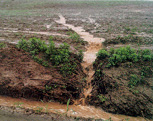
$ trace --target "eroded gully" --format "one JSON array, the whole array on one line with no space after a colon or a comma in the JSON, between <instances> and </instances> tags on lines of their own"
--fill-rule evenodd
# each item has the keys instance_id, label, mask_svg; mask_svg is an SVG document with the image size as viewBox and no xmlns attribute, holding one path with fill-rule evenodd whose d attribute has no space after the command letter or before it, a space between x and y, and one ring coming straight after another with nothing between
<instances>
[{"instance_id":1,"label":"eroded gully","mask_svg":"<svg viewBox=\"0 0 153 121\"><path fill-rule=\"evenodd\" d=\"M84 72L88 75L86 79L87 80L87 84L83 92L83 98L80 99L79 102L82 102L82 105L70 105L69 107L69 111L67 112L67 105L65 105L55 102L48 102L32 101L24 99L19 99L8 97L0 96L0 105L5 106L15 106L16 102L20 102L22 107L25 108L37 110L37 107L42 107L43 109L43 111L45 111L53 113L58 113L62 114L67 113L68 116L80 117L89 118L101 119L105 120L110 118L110 116L113 121L121 121L124 119L130 119L130 121L145 121L145 119L140 117L133 117L122 115L117 115L109 113L106 112L99 108L96 108L92 106L85 106L85 100L90 94L92 90L91 80L94 73L92 66L92 64L96 58L96 54L101 47L102 47L102 42L106 39L100 38L96 38L92 35L85 31L83 28L79 27L74 27L73 25L67 24L66 23L66 19L61 15L59 15L60 19L56 21L58 23L68 27L80 35L81 37L82 38L89 43L86 49L88 50L85 53L84 51L84 56L82 65L84 69Z\"/></svg>"}]
</instances>

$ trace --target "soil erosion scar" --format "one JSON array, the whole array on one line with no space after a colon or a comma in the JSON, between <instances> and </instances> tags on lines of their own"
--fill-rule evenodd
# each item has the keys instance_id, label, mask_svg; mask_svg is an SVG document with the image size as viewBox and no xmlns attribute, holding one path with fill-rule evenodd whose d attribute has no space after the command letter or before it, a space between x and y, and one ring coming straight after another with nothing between
<instances>
[{"instance_id":1,"label":"soil erosion scar","mask_svg":"<svg viewBox=\"0 0 153 121\"><path fill-rule=\"evenodd\" d=\"M0 106L16 106L20 107L21 106L22 108L29 109L38 110L38 107L42 108L43 113L44 112L48 111L50 113L56 113L63 114L67 113L68 116L77 117L92 118L97 119L101 119L105 120L110 118L110 116L113 121L118 121L126 119L130 119L130 121L143 121L146 119L139 117L133 117L122 115L117 115L105 112L101 109L100 108L96 108L93 106L72 105L69 105L69 109L67 112L67 105L65 105L55 102L44 102L27 100L23 99L15 98L0 96ZM84 61L82 64L83 68L84 66L84 71L88 74L87 81L87 85L85 89L84 88L84 93L81 95L85 97L81 99L83 100L81 101L85 101L85 98L90 95L92 88L90 84L91 79L94 72L92 68L92 63L95 59L96 57L96 53L101 47L101 42L105 41L103 40L105 39L94 38L93 36L86 32L80 27L75 27L71 25L67 24L65 19L61 14L60 16L60 20L56 22L64 25L72 29L80 35L84 40L89 42L89 44L87 48L87 50L84 54ZM88 71L85 69L88 68Z\"/></svg>"},{"instance_id":2,"label":"soil erosion scar","mask_svg":"<svg viewBox=\"0 0 153 121\"><path fill-rule=\"evenodd\" d=\"M81 37L82 38L89 43L89 44L86 49L88 50L85 53L84 51L84 56L82 65L84 69L84 71L87 75L86 82L87 80L87 84L82 95L81 94L81 98L79 102L82 101L82 104L85 105L85 100L89 95L90 97L90 94L92 90L91 82L92 78L92 77L94 73L93 69L92 64L95 60L96 58L96 53L100 50L102 46L102 42L106 41L105 40L104 38L96 38L92 35L90 33L86 32L85 31L82 27L75 27L72 25L66 24L66 19L61 15L59 15L60 19L55 22L65 25L63 26L66 26L74 31L80 35Z\"/></svg>"}]
</instances>

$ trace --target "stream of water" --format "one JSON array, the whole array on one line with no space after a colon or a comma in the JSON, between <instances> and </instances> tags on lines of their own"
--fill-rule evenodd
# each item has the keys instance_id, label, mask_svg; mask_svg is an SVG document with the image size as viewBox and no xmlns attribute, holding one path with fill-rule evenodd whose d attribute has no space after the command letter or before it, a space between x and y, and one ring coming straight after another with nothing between
<instances>
[{"instance_id":1,"label":"stream of water","mask_svg":"<svg viewBox=\"0 0 153 121\"><path fill-rule=\"evenodd\" d=\"M92 35L85 31L83 28L79 27L74 27L73 25L67 24L66 23L66 19L61 15L59 15L60 19L58 20L56 20L56 22L65 26L66 26L74 31L79 34L81 38L82 38L89 43L86 49L88 50L85 53L84 51L84 56L82 65L84 69L84 72L89 76L85 79L87 80L87 85L85 88L83 93L84 97L85 98L79 99L82 100L82 105L69 105L69 111L67 112L67 105L65 105L55 102L48 102L32 101L24 99L20 99L8 97L0 96L0 105L5 106L13 106L17 105L16 101L17 102L24 108L34 109L35 111L38 107L42 107L44 112L45 111L54 113L58 113L62 114L68 112L67 113L68 116L81 117L88 118L103 119L105 120L110 118L110 116L113 121L122 121L125 119L129 119L129 121L145 121L145 119L141 117L133 117L122 115L117 115L105 112L100 108L96 108L93 106L86 106L85 104L85 100L90 94L92 90L91 82L94 72L92 66L92 64L96 58L96 54L98 51L98 50L102 48L102 42L106 41L105 40L104 38L96 38ZM87 70L86 68L88 67L89 69ZM90 69L89 67L90 65Z\"/></svg>"}]
</instances>

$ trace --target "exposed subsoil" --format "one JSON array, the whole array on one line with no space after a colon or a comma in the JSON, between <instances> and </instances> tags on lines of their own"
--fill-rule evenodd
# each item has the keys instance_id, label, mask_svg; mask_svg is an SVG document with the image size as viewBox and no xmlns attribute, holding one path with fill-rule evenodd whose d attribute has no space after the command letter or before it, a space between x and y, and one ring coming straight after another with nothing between
<instances>
[{"instance_id":1,"label":"exposed subsoil","mask_svg":"<svg viewBox=\"0 0 153 121\"><path fill-rule=\"evenodd\" d=\"M84 82L80 82L79 79L80 77L75 76L71 78L66 79L62 77L53 66L52 69L46 68L35 62L33 60L29 54L21 50L16 49L14 45L8 44L6 48L0 50L0 94L8 95L14 97L23 97L35 100L45 100L43 101L52 100L59 101L65 104L70 97L73 104L73 100L80 99L79 95L82 90L86 86ZM130 34L132 29L137 28L134 30L134 34L144 37L149 37L149 39L152 39L152 33L147 30L152 30L152 3L148 2L144 3L141 3L126 3L128 4L121 3L121 5L118 3L110 3L105 6L105 5L97 3L93 4L84 3L76 6L72 4L68 4L60 5L56 6L51 4L41 5L37 5L31 8L29 6L28 9L35 9L34 14L38 12L37 8L41 9L53 7L56 11L57 7L63 8L53 13L55 14L59 11L68 18L67 22L76 26L81 26L87 31L98 37L103 37L107 39L111 39L117 37L118 35L123 36ZM147 116L151 117L152 113L150 110L152 106L152 91L148 85L146 85L143 90L142 87L138 87L141 93L137 94L133 94L133 91L129 91L125 85L126 79L122 80L118 79L120 74L126 72L125 68L115 68L111 70L102 70L107 74L98 80L92 80L92 85L93 89L89 91L92 91L91 95L87 95L88 100L86 100L86 104L94 105L100 107L109 112L136 116L139 115L143 117ZM16 40L22 38L24 35L26 39L33 37L43 38L43 40L47 40L50 36L42 35L38 35L27 33L20 32L22 31L49 32L54 33L59 33L65 35L70 30L61 24L57 24L52 18L59 18L55 15L51 17L41 16L16 16L3 16L1 19L1 31L3 31L0 35L1 39ZM56 37L55 42L68 42L70 45L75 47L78 46L78 50L84 48L83 45L74 44L71 40L62 37ZM97 96L100 94L104 95L107 99L107 101L101 102ZM54 89L48 92L44 92L46 85L50 85L54 87ZM17 28L16 33L6 31L4 28ZM13 10L15 8L7 6L4 6L1 8L5 7L9 10ZM84 76L83 70L79 70L80 75ZM45 13L52 13L49 11L41 11L41 14ZM147 45L148 48L152 49L152 45ZM107 48L114 47L114 45L111 45ZM128 26L131 30L127 31ZM115 45L116 48L121 45ZM88 67L87 70L92 68L93 67ZM147 46L143 45L144 49ZM88 91L88 87L85 91L89 92ZM151 78L149 83L151 85ZM58 87L54 86L58 84ZM82 67L79 65L80 69Z\"/></svg>"},{"instance_id":2,"label":"exposed subsoil","mask_svg":"<svg viewBox=\"0 0 153 121\"><path fill-rule=\"evenodd\" d=\"M8 46L0 50L0 94L2 95L6 95L14 97L22 97L37 100L42 100L46 101L53 100L58 101L62 103L66 103L69 98L71 98L71 103L73 103L73 100L79 98L79 95L84 85L84 84L85 83L80 81L81 77L85 76L85 75L81 69L81 65L78 64L78 75L74 75L70 77L65 78L60 75L57 69L53 67L49 68L46 68L34 61L29 54L21 50L16 48L14 45L8 44L6 45ZM45 86L51 87L53 88L49 90ZM74 57L72 54L72 58Z\"/></svg>"},{"instance_id":3,"label":"exposed subsoil","mask_svg":"<svg viewBox=\"0 0 153 121\"><path fill-rule=\"evenodd\" d=\"M124 63L120 64L118 67L106 68L105 69L106 63L107 63L105 59L103 60L99 60L97 59L95 63L95 70L100 70L100 78L95 72L94 78L92 81L93 91L92 89L92 94L90 98L88 98L89 104L102 107L105 111L115 113L123 114L127 115L136 116L138 115L143 117L147 117L152 119L153 114L152 109L153 102L152 79L152 62L146 62L142 64L137 63L137 64ZM129 79L130 81L129 75L132 74L140 74L142 67L148 67L151 69L150 72L145 73L149 73L145 79L145 83L138 85L134 88L130 88L128 85ZM100 63L104 63L101 66Z\"/></svg>"}]
</instances>

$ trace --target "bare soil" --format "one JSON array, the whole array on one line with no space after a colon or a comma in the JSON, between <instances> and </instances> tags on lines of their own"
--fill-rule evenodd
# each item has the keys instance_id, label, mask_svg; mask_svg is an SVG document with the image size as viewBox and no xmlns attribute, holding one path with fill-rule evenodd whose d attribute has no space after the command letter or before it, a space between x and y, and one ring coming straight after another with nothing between
<instances>
[{"instance_id":1,"label":"bare soil","mask_svg":"<svg viewBox=\"0 0 153 121\"><path fill-rule=\"evenodd\" d=\"M94 87L92 91L92 95L88 98L89 104L95 105L96 106L101 107L106 111L114 113L124 114L133 116L137 116L138 115L143 117L147 117L152 119L153 112L152 111L153 97L152 84L152 62L136 63L129 63L131 62L122 63L117 67L106 68L107 63L105 59L101 60L97 59L94 66L96 70L100 70L100 78L95 72L94 78L92 81L92 86ZM133 74L140 75L141 71L143 67L148 67L150 68L150 72L148 71L144 73L147 73L147 77L144 78L145 81L140 84L137 84L135 87L131 88L128 86L130 79L130 75ZM102 65L99 64L102 63ZM139 78L139 77L140 76L136 77Z\"/></svg>"},{"instance_id":2,"label":"bare soil","mask_svg":"<svg viewBox=\"0 0 153 121\"><path fill-rule=\"evenodd\" d=\"M81 69L82 69L81 65L78 65L77 74L69 77L64 78L58 71L55 67L44 67L33 60L29 54L22 50L17 49L14 45L9 44L8 43L6 48L0 49L0 94L2 95L6 95L14 97L22 97L37 100L42 100L46 101L53 100L63 103L67 103L67 99L71 98L71 103L73 103L73 100L79 98L79 95L84 85L84 81L80 81L85 75ZM52 88L48 90L47 86ZM73 59L73 54L72 57Z\"/></svg>"},{"instance_id":3,"label":"bare soil","mask_svg":"<svg viewBox=\"0 0 153 121\"><path fill-rule=\"evenodd\" d=\"M152 24L153 16L152 12L153 10L153 2L142 2L138 1L134 2L130 1L130 2L121 1L115 2L110 1L90 2L86 1L82 2L56 2L52 3L51 1L42 2L38 0L37 2L33 1L29 2L27 1L15 0L13 1L7 0L0 3L0 14L1 18L0 27L0 40L17 41L24 37L24 38L28 39L32 37L38 37L48 42L50 35L33 34L29 33L24 33L21 31L29 31L44 32L57 33L67 35L67 32L72 31L60 24L57 24L54 20L60 19L56 16L60 13L67 19L67 23L82 27L87 31L97 37L103 37L107 40L121 36L126 36L130 34L142 37L146 40L151 41L153 40L153 22ZM73 100L78 99L81 92L85 84L84 81L80 81L85 75L81 69L81 65L77 65L79 66L78 74L73 77L63 78L54 67L50 68L46 68L35 62L33 60L29 54L21 50L16 49L14 45L8 44L6 48L0 50L0 94L7 95L14 97L23 97L36 100L52 100L59 101L65 104L70 97L73 104ZM125 74L125 79L128 72L132 71L128 68L120 67L122 68L114 68L110 70L102 70L107 74L98 81L94 80L92 82L94 88L91 96L88 96L88 100L86 103L100 107L110 112L136 116L138 115L151 117L152 113L150 109L152 106L152 89L150 88L152 85L152 77L148 81L149 85L135 89L141 92L137 94L134 90L130 91L127 87L127 79L120 80L118 76ZM68 37L62 37L56 36L53 41L58 44L64 42L70 43L73 53L81 49L85 50L84 44L75 43ZM107 101L102 104L97 96L100 92L106 97ZM116 48L126 45L116 44L118 45L111 44L105 47L108 48ZM46 85L51 85L54 89L48 92L44 92L46 89ZM142 48L147 48L152 50L152 44L150 45L141 45ZM138 44L132 44L133 48L139 48ZM11 28L11 32L5 31ZM13 32L13 30L20 31L18 32ZM54 86L58 84L58 87Z\"/></svg>"}]
</instances>

